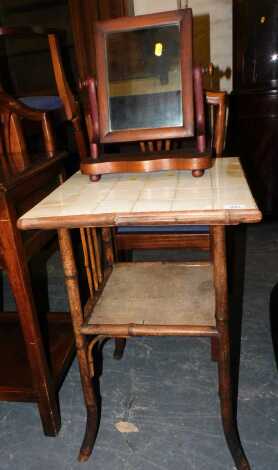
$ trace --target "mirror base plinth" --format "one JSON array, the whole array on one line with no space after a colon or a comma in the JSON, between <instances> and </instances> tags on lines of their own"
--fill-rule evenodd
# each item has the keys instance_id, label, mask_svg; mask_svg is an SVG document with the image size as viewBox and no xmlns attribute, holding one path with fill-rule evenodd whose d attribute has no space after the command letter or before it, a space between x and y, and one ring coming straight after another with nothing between
<instances>
[{"instance_id":1,"label":"mirror base plinth","mask_svg":"<svg viewBox=\"0 0 278 470\"><path fill-rule=\"evenodd\" d=\"M175 151L169 152L136 154L119 154L115 155L111 154L104 155L95 160L89 159L82 162L80 166L82 173L90 176L91 181L95 181L99 180L94 176L99 176L104 174L121 173L141 173L172 170L182 170L191 171L193 176L198 177L202 176L205 170L211 168L213 164L213 160L210 153L199 153L187 154Z\"/></svg>"}]
</instances>

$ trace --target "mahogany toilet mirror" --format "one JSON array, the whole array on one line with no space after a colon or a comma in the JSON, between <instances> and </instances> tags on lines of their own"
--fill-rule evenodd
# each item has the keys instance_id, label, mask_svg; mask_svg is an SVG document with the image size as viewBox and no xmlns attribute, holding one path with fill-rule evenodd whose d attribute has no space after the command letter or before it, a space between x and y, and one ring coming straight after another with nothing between
<instances>
[{"instance_id":1,"label":"mahogany toilet mirror","mask_svg":"<svg viewBox=\"0 0 278 470\"><path fill-rule=\"evenodd\" d=\"M96 62L97 82L93 79L88 79L85 84L88 92L92 125L90 131L91 157L81 163L81 171L96 180L101 174L120 172L140 172L166 170L190 170L194 176L201 176L206 168L211 167L211 155L206 146L205 123L205 111L201 68L192 66L192 9L185 9L176 11L133 17L124 17L95 23ZM128 153L119 152L110 154L101 153L102 144L125 143L128 142L141 142L141 148L144 142L156 144L147 146L151 151L143 153L139 151ZM162 150L162 142L172 141L174 139L187 139L190 143L190 148L182 148L171 150L169 146Z\"/></svg>"}]
</instances>

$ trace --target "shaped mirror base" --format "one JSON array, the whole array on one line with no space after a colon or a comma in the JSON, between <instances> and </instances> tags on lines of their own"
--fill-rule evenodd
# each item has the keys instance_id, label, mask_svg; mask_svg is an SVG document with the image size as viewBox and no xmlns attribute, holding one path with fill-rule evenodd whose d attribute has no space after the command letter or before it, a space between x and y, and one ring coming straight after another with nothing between
<instances>
[{"instance_id":1,"label":"shaped mirror base","mask_svg":"<svg viewBox=\"0 0 278 470\"><path fill-rule=\"evenodd\" d=\"M191 171L193 176L198 177L202 176L205 170L212 167L213 161L210 153L190 154L186 154L175 151L169 152L150 153L138 154L120 154L115 155L111 154L105 155L95 160L90 159L82 162L80 166L83 174L89 175L92 181L97 181L99 176L103 174L120 173L140 173L173 170L184 170Z\"/></svg>"}]
</instances>

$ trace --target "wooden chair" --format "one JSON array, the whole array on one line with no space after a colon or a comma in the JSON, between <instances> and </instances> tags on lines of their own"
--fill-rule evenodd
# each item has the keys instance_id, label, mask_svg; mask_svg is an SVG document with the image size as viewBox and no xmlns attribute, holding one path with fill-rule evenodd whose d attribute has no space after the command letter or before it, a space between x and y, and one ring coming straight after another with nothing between
<instances>
[{"instance_id":1,"label":"wooden chair","mask_svg":"<svg viewBox=\"0 0 278 470\"><path fill-rule=\"evenodd\" d=\"M119 228L114 235L117 253L120 259L129 259L133 250L150 249L182 249L186 248L195 249L206 251L209 249L209 232L208 227L203 226L197 227L180 227L174 231L166 227L156 228L151 226L138 228L134 227L130 228ZM213 154L218 158L222 156L225 138L226 120L226 92L206 91L207 117L213 122L209 122L210 132L210 144L213 150ZM156 142L140 142L141 151L146 151L146 148L155 145L162 146L163 142L160 141ZM166 140L164 144L166 148L177 145L177 141Z\"/></svg>"},{"instance_id":2,"label":"wooden chair","mask_svg":"<svg viewBox=\"0 0 278 470\"><path fill-rule=\"evenodd\" d=\"M0 265L6 272L16 304L17 312L0 312L0 355L1 359L0 400L13 401L29 401L37 403L45 434L53 436L58 433L61 423L60 413L57 398L57 393L74 354L74 340L68 314L62 313L49 313L45 322L45 332L40 329L41 318L36 310L31 285L28 263L33 256L41 253L43 248L53 239L53 233L38 231L26 234L23 238L16 228L16 219L27 209L32 207L57 186L64 179L64 165L67 154L56 150L51 123L46 112L32 109L0 90ZM29 125L35 123L41 126L43 137L43 150L38 154L31 153L24 132Z\"/></svg>"},{"instance_id":3,"label":"wooden chair","mask_svg":"<svg viewBox=\"0 0 278 470\"><path fill-rule=\"evenodd\" d=\"M29 37L35 40L42 37L47 40L49 47L49 52L54 74L57 95L42 95L22 96L18 97L22 103L34 109L42 110L47 110L53 114L55 118L59 115L59 120L66 120L71 124L74 134L74 138L78 154L81 161L85 159L87 155L87 150L86 143L82 129L81 118L78 102L72 92L67 79L63 65L60 50L58 38L59 32L55 30L48 29L44 29L40 27L0 27L0 40L8 39L11 40L20 37Z\"/></svg>"}]
</instances>

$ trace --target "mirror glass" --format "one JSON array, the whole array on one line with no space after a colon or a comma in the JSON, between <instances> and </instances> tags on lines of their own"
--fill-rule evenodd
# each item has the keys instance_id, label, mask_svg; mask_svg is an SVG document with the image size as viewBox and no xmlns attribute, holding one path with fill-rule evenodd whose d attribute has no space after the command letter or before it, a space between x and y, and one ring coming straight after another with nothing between
<instances>
[{"instance_id":1,"label":"mirror glass","mask_svg":"<svg viewBox=\"0 0 278 470\"><path fill-rule=\"evenodd\" d=\"M180 28L178 24L164 26L143 28L131 31L114 32L108 34L106 43L107 51L107 59L110 131L114 131L126 129L136 129L170 127L183 126L181 75L180 62Z\"/></svg>"}]
</instances>

